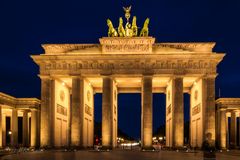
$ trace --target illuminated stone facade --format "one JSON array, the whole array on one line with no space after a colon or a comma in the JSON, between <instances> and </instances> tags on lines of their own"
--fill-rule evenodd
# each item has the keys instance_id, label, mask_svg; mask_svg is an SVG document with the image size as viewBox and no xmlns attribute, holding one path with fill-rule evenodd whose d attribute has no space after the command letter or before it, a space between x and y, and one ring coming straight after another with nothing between
<instances>
[{"instance_id":1,"label":"illuminated stone facade","mask_svg":"<svg viewBox=\"0 0 240 160\"><path fill-rule=\"evenodd\" d=\"M39 140L40 134L40 100L39 100L35 98L16 98L0 92L0 148L7 147L5 146L19 147L17 146L31 147L36 148L34 147L39 147L40 143L40 138ZM19 128L18 124L22 124L22 134L19 133L18 128ZM22 142L20 145L18 142L19 137L17 136L22 135ZM6 122L9 117L10 121L10 127L7 127L7 122ZM22 123L18 123L19 117L23 118L22 119ZM10 142L7 142L7 137L9 137Z\"/></svg>"},{"instance_id":2,"label":"illuminated stone facade","mask_svg":"<svg viewBox=\"0 0 240 160\"><path fill-rule=\"evenodd\" d=\"M219 146L224 149L229 148L235 148L240 146L240 119L239 120L240 114L240 98L220 98L216 101L217 105L217 110L216 121L218 122L216 127L217 131L217 135ZM237 120L238 118L239 125L237 125ZM238 142L237 141L237 137L239 137Z\"/></svg>"},{"instance_id":3,"label":"illuminated stone facade","mask_svg":"<svg viewBox=\"0 0 240 160\"><path fill-rule=\"evenodd\" d=\"M155 38L151 37L104 37L100 39L100 44L48 44L42 45L46 53L39 55L32 55L33 60L39 65L42 84L41 125L41 147L67 146L84 147L93 146L94 114L94 108L93 97L94 93L102 93L102 141L103 147L112 148L116 146L118 120L117 115L118 106L117 103L117 93L142 93L142 148L152 148L152 93L166 93L166 145L169 147L182 147L184 142L184 129L183 94L188 92L191 96L191 146L200 147L205 138L206 133L211 133L213 140L215 140L215 78L217 74L216 68L218 64L224 57L224 53L217 53L213 52L214 43L155 43ZM59 105L61 109L57 109ZM56 110L64 110L59 112Z\"/></svg>"}]
</instances>

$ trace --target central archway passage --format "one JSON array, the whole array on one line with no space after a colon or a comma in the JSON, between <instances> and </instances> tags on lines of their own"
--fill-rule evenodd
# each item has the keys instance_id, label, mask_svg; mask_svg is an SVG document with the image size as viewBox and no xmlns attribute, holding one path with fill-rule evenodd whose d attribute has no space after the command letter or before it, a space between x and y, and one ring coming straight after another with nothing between
<instances>
[{"instance_id":1,"label":"central archway passage","mask_svg":"<svg viewBox=\"0 0 240 160\"><path fill-rule=\"evenodd\" d=\"M121 93L119 94L118 95L118 121L119 137L122 131L124 133L128 136L129 139L140 140L141 138L141 94L139 93Z\"/></svg>"}]
</instances>

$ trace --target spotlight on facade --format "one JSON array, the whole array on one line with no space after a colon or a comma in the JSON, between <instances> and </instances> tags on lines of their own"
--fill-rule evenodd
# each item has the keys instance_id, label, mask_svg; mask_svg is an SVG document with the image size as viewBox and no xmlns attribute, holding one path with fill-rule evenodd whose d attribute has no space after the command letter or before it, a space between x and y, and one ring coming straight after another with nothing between
<instances>
[{"instance_id":1,"label":"spotlight on facade","mask_svg":"<svg viewBox=\"0 0 240 160\"><path fill-rule=\"evenodd\" d=\"M8 131L8 135L12 135L12 131Z\"/></svg>"},{"instance_id":2,"label":"spotlight on facade","mask_svg":"<svg viewBox=\"0 0 240 160\"><path fill-rule=\"evenodd\" d=\"M62 85L65 86L65 84L66 83L62 82Z\"/></svg>"}]
</instances>

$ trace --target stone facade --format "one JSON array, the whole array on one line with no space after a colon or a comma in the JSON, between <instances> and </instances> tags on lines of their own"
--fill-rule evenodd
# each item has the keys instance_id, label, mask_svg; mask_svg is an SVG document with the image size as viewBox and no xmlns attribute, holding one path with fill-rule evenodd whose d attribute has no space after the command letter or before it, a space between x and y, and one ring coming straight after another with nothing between
<instances>
[{"instance_id":1,"label":"stone facade","mask_svg":"<svg viewBox=\"0 0 240 160\"><path fill-rule=\"evenodd\" d=\"M39 134L40 130L39 126L40 120L40 100L39 100L35 98L16 98L6 94L0 92L0 148L7 147L5 146L19 147L17 146L31 147L35 148L40 146ZM22 134L19 133L18 128L18 118L22 116ZM11 129L7 130L7 126L6 119L10 117L10 128ZM18 135L22 135L22 144L18 144ZM9 135L10 139L10 144L7 144L7 140L6 140Z\"/></svg>"},{"instance_id":2,"label":"stone facade","mask_svg":"<svg viewBox=\"0 0 240 160\"><path fill-rule=\"evenodd\" d=\"M217 107L216 118L217 124L216 126L217 132L216 136L218 140L219 147L223 149L230 148L236 148L240 146L240 121L239 116L240 118L240 98L220 98L216 100ZM239 142L237 142L237 141L237 134L238 132ZM237 125L237 118L239 119L238 121L239 121L239 125Z\"/></svg>"},{"instance_id":3,"label":"stone facade","mask_svg":"<svg viewBox=\"0 0 240 160\"><path fill-rule=\"evenodd\" d=\"M191 145L200 147L200 145L205 138L205 134L210 133L215 141L215 78L217 74L217 65L224 58L224 53L217 53L213 52L214 43L155 43L155 38L151 37L104 37L100 39L100 44L52 44L42 45L45 51L43 54L31 56L40 68L40 77L42 81L41 134L41 147L56 147L56 144L60 144L60 146L69 145L77 147L87 147L93 145L93 134L94 108L93 104L87 101L92 101L94 93L103 93L102 112L102 143L105 148L113 148L116 146L117 130L117 93L142 93L142 148L152 148L152 93L166 93L166 138L168 147L182 147L184 143L183 130L184 130L183 117L183 93L191 93L191 101L195 101L192 97L196 96L196 103L192 106L191 125L200 129L198 136L192 129L191 141ZM55 132L57 127L64 125L57 120L55 108L57 104L62 100L56 100L59 96L65 97L65 101L70 103L64 103L63 108L69 111L66 117L66 126ZM56 138L58 132L66 135L67 142L63 145L60 141L62 142L63 137ZM60 85L65 93L59 93ZM196 89L195 84L200 86Z\"/></svg>"}]
</instances>

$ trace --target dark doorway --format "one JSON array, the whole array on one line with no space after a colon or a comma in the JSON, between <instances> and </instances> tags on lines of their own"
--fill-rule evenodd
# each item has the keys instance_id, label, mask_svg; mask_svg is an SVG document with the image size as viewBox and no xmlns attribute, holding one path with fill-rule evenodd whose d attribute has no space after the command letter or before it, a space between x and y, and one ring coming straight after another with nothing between
<instances>
[{"instance_id":1,"label":"dark doorway","mask_svg":"<svg viewBox=\"0 0 240 160\"><path fill-rule=\"evenodd\" d=\"M239 129L240 125L239 127L240 123L240 118L238 116L237 118L237 122L236 120L237 124L237 146L240 146L240 127Z\"/></svg>"},{"instance_id":2,"label":"dark doorway","mask_svg":"<svg viewBox=\"0 0 240 160\"><path fill-rule=\"evenodd\" d=\"M100 133L102 133L101 129L102 129L101 125L102 127L102 95L101 93L97 93L95 94L94 95L94 144L97 145L101 143L101 138L102 134Z\"/></svg>"},{"instance_id":3,"label":"dark doorway","mask_svg":"<svg viewBox=\"0 0 240 160\"><path fill-rule=\"evenodd\" d=\"M228 133L227 142L228 142L227 146L230 146L231 138L231 117L228 117L227 121L228 125Z\"/></svg>"},{"instance_id":4,"label":"dark doorway","mask_svg":"<svg viewBox=\"0 0 240 160\"><path fill-rule=\"evenodd\" d=\"M30 134L28 136L29 140L29 144L31 144L31 117L29 117L29 124L28 129L29 127L29 132Z\"/></svg>"},{"instance_id":5,"label":"dark doorway","mask_svg":"<svg viewBox=\"0 0 240 160\"><path fill-rule=\"evenodd\" d=\"M191 115L190 110L190 94L186 93L184 93L184 143L185 145L190 143L189 139L190 133L190 128L189 123L190 125L189 121L190 123L190 113Z\"/></svg>"},{"instance_id":6,"label":"dark doorway","mask_svg":"<svg viewBox=\"0 0 240 160\"><path fill-rule=\"evenodd\" d=\"M8 147L11 143L11 133L10 135L11 127L11 117L6 117L6 144Z\"/></svg>"},{"instance_id":7,"label":"dark doorway","mask_svg":"<svg viewBox=\"0 0 240 160\"><path fill-rule=\"evenodd\" d=\"M18 144L22 144L23 140L23 117L18 117Z\"/></svg>"},{"instance_id":8,"label":"dark doorway","mask_svg":"<svg viewBox=\"0 0 240 160\"><path fill-rule=\"evenodd\" d=\"M161 143L164 142L165 138L166 118L166 95L163 93L154 93L153 96L153 137L157 137L159 142Z\"/></svg>"}]
</instances>

